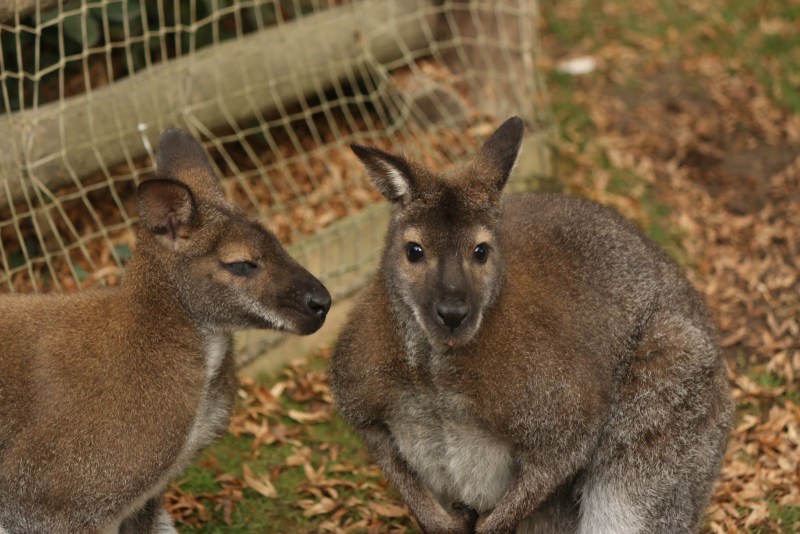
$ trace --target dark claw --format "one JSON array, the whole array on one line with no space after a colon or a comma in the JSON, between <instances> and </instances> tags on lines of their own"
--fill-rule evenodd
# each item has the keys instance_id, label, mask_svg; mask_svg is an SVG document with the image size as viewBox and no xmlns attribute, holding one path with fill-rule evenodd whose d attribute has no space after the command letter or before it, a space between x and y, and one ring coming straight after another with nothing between
<instances>
[{"instance_id":1,"label":"dark claw","mask_svg":"<svg viewBox=\"0 0 800 534\"><path fill-rule=\"evenodd\" d=\"M463 518L469 529L469 533L475 534L476 525L479 515L473 508L461 502L454 502L452 505L453 510L459 514Z\"/></svg>"}]
</instances>

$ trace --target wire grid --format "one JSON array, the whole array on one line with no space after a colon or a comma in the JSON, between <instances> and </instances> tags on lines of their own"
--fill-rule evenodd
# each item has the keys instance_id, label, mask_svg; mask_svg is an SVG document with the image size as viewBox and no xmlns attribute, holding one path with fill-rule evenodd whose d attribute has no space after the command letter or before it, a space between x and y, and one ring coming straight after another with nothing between
<instances>
[{"instance_id":1,"label":"wire grid","mask_svg":"<svg viewBox=\"0 0 800 534\"><path fill-rule=\"evenodd\" d=\"M530 0L457 1L425 0L364 0L145 1L113 0L58 2L18 0L11 11L0 5L0 77L0 181L0 292L70 290L118 283L124 262L135 246L135 211L133 200L136 184L154 174L154 147L160 132L171 125L185 128L203 142L230 198L275 231L292 253L340 296L360 286L376 261L389 211L346 146L355 141L405 153L441 170L462 161L501 121L513 114L523 115L533 133L525 148L541 154L537 161L547 162L546 134L553 125L535 62L538 55L537 4ZM545 162L531 171L548 172Z\"/></svg>"}]
</instances>

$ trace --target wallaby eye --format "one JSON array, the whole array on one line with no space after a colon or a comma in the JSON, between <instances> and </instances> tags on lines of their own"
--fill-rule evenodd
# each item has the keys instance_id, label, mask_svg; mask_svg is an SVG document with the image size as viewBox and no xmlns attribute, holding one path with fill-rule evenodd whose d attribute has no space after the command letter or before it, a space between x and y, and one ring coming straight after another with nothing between
<instances>
[{"instance_id":1,"label":"wallaby eye","mask_svg":"<svg viewBox=\"0 0 800 534\"><path fill-rule=\"evenodd\" d=\"M407 244L406 252L408 260L412 263L417 262L423 258L424 254L422 247L417 243L412 242Z\"/></svg>"},{"instance_id":2,"label":"wallaby eye","mask_svg":"<svg viewBox=\"0 0 800 534\"><path fill-rule=\"evenodd\" d=\"M480 263L484 263L487 261L490 247L487 243L482 243L477 245L474 249L473 254L474 259Z\"/></svg>"},{"instance_id":3,"label":"wallaby eye","mask_svg":"<svg viewBox=\"0 0 800 534\"><path fill-rule=\"evenodd\" d=\"M244 277L250 275L258 269L258 265L255 263L247 261L239 261L237 262L223 263L222 266L232 274L236 276Z\"/></svg>"}]
</instances>

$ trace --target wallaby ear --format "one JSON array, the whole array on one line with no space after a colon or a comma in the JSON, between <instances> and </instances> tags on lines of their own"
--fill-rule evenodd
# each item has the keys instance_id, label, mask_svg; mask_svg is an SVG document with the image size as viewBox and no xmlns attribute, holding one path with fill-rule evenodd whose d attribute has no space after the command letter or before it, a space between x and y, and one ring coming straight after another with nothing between
<instances>
[{"instance_id":1,"label":"wallaby ear","mask_svg":"<svg viewBox=\"0 0 800 534\"><path fill-rule=\"evenodd\" d=\"M404 158L387 153L375 148L351 143L351 149L363 164L376 187L387 199L393 202L403 201L410 195L415 186L414 177L409 164Z\"/></svg>"},{"instance_id":2,"label":"wallaby ear","mask_svg":"<svg viewBox=\"0 0 800 534\"><path fill-rule=\"evenodd\" d=\"M173 180L155 178L141 182L137 191L137 201L139 218L142 226L156 235L157 239L170 249L175 250L188 238L189 232L197 213L196 201L190 189L185 184Z\"/></svg>"},{"instance_id":3,"label":"wallaby ear","mask_svg":"<svg viewBox=\"0 0 800 534\"><path fill-rule=\"evenodd\" d=\"M494 181L494 185L498 191L503 189L517 161L521 146L524 130L524 121L515 115L502 124L486 141L476 155L474 161L480 168L482 172L487 174Z\"/></svg>"},{"instance_id":4,"label":"wallaby ear","mask_svg":"<svg viewBox=\"0 0 800 534\"><path fill-rule=\"evenodd\" d=\"M159 177L179 181L189 186L196 194L224 201L224 194L203 147L193 136L178 128L171 128L164 131L160 137L157 152L157 173Z\"/></svg>"}]
</instances>

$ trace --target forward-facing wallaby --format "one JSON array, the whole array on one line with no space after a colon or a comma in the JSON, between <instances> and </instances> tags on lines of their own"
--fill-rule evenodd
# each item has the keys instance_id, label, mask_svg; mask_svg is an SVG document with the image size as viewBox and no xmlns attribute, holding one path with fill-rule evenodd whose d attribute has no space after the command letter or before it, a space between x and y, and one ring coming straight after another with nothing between
<instances>
[{"instance_id":1,"label":"forward-facing wallaby","mask_svg":"<svg viewBox=\"0 0 800 534\"><path fill-rule=\"evenodd\" d=\"M589 201L547 194L500 195L518 156L523 132L523 121L514 117L497 129L466 167L439 175L405 159L371 148L352 146L378 188L394 205L378 275L357 304L339 340L331 361L331 381L339 411L357 430L386 475L407 502L425 533L577 532L582 533L684 533L698 529L721 459L733 417L726 372L706 305L668 256L619 214Z\"/></svg>"},{"instance_id":2,"label":"forward-facing wallaby","mask_svg":"<svg viewBox=\"0 0 800 534\"><path fill-rule=\"evenodd\" d=\"M137 246L120 287L60 295L11 295L0 297L0 533L73 534L136 534L176 532L161 503L166 485L180 474L191 458L226 430L236 391L231 339L233 329L270 328L308 335L322 326L331 301L327 288L288 255L274 236L227 201L200 144L184 132L173 128L162 135L158 149L157 178L142 182L137 192L140 223Z\"/></svg>"}]
</instances>

